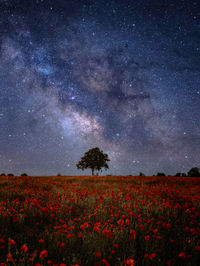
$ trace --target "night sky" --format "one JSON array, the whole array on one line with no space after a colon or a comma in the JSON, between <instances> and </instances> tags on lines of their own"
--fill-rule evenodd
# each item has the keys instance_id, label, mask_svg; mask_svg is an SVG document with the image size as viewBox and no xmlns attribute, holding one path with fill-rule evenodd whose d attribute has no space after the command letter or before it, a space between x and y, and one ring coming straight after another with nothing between
<instances>
[{"instance_id":1,"label":"night sky","mask_svg":"<svg viewBox=\"0 0 200 266\"><path fill-rule=\"evenodd\" d=\"M84 1L78 0L0 0L0 172L19 174L25 172L31 175L55 175L59 173L66 175L90 174L91 170L82 171L76 169L76 164L87 150L97 146L110 156L109 169L100 174L135 175L141 171L150 176L161 171L171 175L177 172L186 172L193 166L200 167L200 1L184 0L139 0L135 1L117 0L113 1L103 0Z\"/></svg>"}]
</instances>

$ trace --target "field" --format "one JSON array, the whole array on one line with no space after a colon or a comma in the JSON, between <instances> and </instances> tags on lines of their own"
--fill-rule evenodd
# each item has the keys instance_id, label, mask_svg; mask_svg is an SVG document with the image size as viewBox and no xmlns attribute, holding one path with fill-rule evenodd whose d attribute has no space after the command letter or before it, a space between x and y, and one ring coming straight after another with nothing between
<instances>
[{"instance_id":1,"label":"field","mask_svg":"<svg viewBox=\"0 0 200 266\"><path fill-rule=\"evenodd\" d=\"M111 176L103 177L13 177L1 176L0 181L0 266L7 265L101 265L160 265L187 265L196 266L200 257L200 206L199 202L200 196L200 178L150 177L115 177Z\"/></svg>"}]
</instances>

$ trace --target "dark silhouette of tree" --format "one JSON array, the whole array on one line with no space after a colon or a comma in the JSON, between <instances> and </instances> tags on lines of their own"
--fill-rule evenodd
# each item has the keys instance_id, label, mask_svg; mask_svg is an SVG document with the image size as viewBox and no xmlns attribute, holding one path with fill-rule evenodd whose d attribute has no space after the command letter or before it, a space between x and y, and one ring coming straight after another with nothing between
<instances>
[{"instance_id":1,"label":"dark silhouette of tree","mask_svg":"<svg viewBox=\"0 0 200 266\"><path fill-rule=\"evenodd\" d=\"M200 177L200 175L199 168L195 167L193 168L191 168L188 172L188 176L191 177Z\"/></svg>"},{"instance_id":2,"label":"dark silhouette of tree","mask_svg":"<svg viewBox=\"0 0 200 266\"><path fill-rule=\"evenodd\" d=\"M161 172L159 172L158 171L157 176L166 176L165 173Z\"/></svg>"},{"instance_id":3,"label":"dark silhouette of tree","mask_svg":"<svg viewBox=\"0 0 200 266\"><path fill-rule=\"evenodd\" d=\"M110 161L107 154L105 154L97 147L96 147L87 151L81 159L76 165L78 169L85 170L83 169L88 169L88 168L92 170L92 175L94 175L94 170L98 170L98 172L102 168L108 169L109 168L107 162Z\"/></svg>"},{"instance_id":4,"label":"dark silhouette of tree","mask_svg":"<svg viewBox=\"0 0 200 266\"><path fill-rule=\"evenodd\" d=\"M145 176L145 174L141 172L140 171L139 176Z\"/></svg>"},{"instance_id":5,"label":"dark silhouette of tree","mask_svg":"<svg viewBox=\"0 0 200 266\"><path fill-rule=\"evenodd\" d=\"M178 173L177 172L175 176L177 177L180 177L181 175L181 173L179 172Z\"/></svg>"},{"instance_id":6,"label":"dark silhouette of tree","mask_svg":"<svg viewBox=\"0 0 200 266\"><path fill-rule=\"evenodd\" d=\"M10 173L6 176L14 176L14 174Z\"/></svg>"},{"instance_id":7,"label":"dark silhouette of tree","mask_svg":"<svg viewBox=\"0 0 200 266\"><path fill-rule=\"evenodd\" d=\"M188 176L184 173L182 173L178 172L178 174L177 172L175 176L178 177L184 177Z\"/></svg>"},{"instance_id":8,"label":"dark silhouette of tree","mask_svg":"<svg viewBox=\"0 0 200 266\"><path fill-rule=\"evenodd\" d=\"M29 176L25 173L22 173L21 176Z\"/></svg>"},{"instance_id":9,"label":"dark silhouette of tree","mask_svg":"<svg viewBox=\"0 0 200 266\"><path fill-rule=\"evenodd\" d=\"M6 176L6 174L5 173L1 173L1 176Z\"/></svg>"}]
</instances>

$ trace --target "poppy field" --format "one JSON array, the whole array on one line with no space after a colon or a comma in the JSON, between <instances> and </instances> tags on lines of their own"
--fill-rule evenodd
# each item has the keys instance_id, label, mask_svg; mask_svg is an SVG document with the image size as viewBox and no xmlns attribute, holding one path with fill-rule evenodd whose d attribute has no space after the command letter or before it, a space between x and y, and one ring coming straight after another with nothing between
<instances>
[{"instance_id":1,"label":"poppy field","mask_svg":"<svg viewBox=\"0 0 200 266\"><path fill-rule=\"evenodd\" d=\"M169 265L199 265L200 253L200 206L199 202L200 196L200 178L162 177L105 176L90 177L86 176L74 177L15 177L1 176L0 181L0 266L7 265L57 265L61 266L84 265Z\"/></svg>"}]
</instances>

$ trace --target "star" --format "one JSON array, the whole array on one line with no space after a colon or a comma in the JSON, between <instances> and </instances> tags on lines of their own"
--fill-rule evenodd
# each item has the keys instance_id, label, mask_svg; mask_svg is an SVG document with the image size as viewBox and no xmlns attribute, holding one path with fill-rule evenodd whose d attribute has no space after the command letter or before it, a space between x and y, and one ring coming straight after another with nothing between
<instances>
[{"instance_id":1,"label":"star","mask_svg":"<svg viewBox=\"0 0 200 266\"><path fill-rule=\"evenodd\" d=\"M61 173L68 175L76 175L81 174L75 165L85 151L93 147L98 147L108 154L111 160L109 165L111 174L122 175L143 171L151 176L162 169L172 174L180 169L187 169L199 164L200 151L197 149L200 137L199 128L200 121L199 88L200 79L198 31L198 2L182 0L179 4L176 0L166 8L158 1L155 8L153 2L138 1L134 3L128 0L126 6L123 1L82 1L69 3L64 0L56 1L34 1L30 6L25 0L20 0L13 4L9 1L1 1L0 36L1 47L0 60L0 119L1 123L0 132L1 145L0 156L0 165L5 168L2 172L11 171L21 175L23 169L33 175Z\"/></svg>"}]
</instances>

